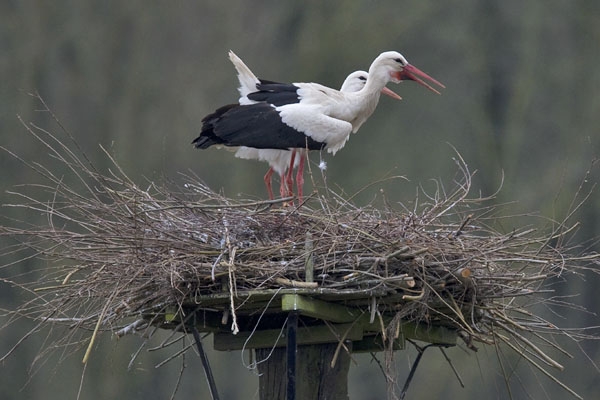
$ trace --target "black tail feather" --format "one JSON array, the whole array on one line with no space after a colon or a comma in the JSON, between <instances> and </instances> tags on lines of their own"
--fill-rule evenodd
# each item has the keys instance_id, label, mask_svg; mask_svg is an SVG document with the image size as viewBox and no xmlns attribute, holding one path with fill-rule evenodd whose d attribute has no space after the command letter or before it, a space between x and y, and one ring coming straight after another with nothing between
<instances>
[{"instance_id":1,"label":"black tail feather","mask_svg":"<svg viewBox=\"0 0 600 400\"><path fill-rule=\"evenodd\" d=\"M215 125L224 114L231 109L240 105L234 104L230 104L221 107L214 112L204 117L202 121L203 125L199 136L191 142L195 148L204 149L214 145L225 144L224 140L217 136L214 130Z\"/></svg>"}]
</instances>

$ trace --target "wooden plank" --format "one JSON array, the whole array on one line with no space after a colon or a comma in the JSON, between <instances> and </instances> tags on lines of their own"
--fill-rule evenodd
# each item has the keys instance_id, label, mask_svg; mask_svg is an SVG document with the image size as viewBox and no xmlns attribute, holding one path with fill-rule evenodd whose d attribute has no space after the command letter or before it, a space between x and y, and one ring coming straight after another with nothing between
<instances>
[{"instance_id":1,"label":"wooden plank","mask_svg":"<svg viewBox=\"0 0 600 400\"><path fill-rule=\"evenodd\" d=\"M405 338L419 340L428 343L451 345L456 345L457 339L457 332L446 327L442 326L429 326L412 322L406 322L401 324L400 329Z\"/></svg>"},{"instance_id":2,"label":"wooden plank","mask_svg":"<svg viewBox=\"0 0 600 400\"><path fill-rule=\"evenodd\" d=\"M364 337L362 340L353 342L352 345L353 352L377 352L385 350L385 346L383 342L382 335L369 335ZM394 341L394 351L399 350L405 350L405 338L401 333L400 335L401 336Z\"/></svg>"},{"instance_id":3,"label":"wooden plank","mask_svg":"<svg viewBox=\"0 0 600 400\"><path fill-rule=\"evenodd\" d=\"M335 303L327 302L309 297L296 294L286 294L282 296L282 310L287 312L294 311L298 311L303 315L327 321L338 323L352 322L358 318L361 313L354 309Z\"/></svg>"},{"instance_id":4,"label":"wooden plank","mask_svg":"<svg viewBox=\"0 0 600 400\"><path fill-rule=\"evenodd\" d=\"M429 343L443 344L450 345L455 345L457 340L457 332L443 326L430 326L420 323L402 321L398 332L406 338L423 341ZM377 317L371 324L369 320L370 316L366 313L361 315L356 322L357 325L360 325L366 334L370 333L377 334L381 332L381 323ZM383 315L383 325L388 326L394 316L391 315Z\"/></svg>"},{"instance_id":5,"label":"wooden plank","mask_svg":"<svg viewBox=\"0 0 600 400\"><path fill-rule=\"evenodd\" d=\"M267 301L276 299L285 294L299 294L318 298L326 296L328 300L335 301L342 301L354 299L367 299L373 296L380 298L384 298L389 294L389 290L385 289L344 289L322 288L284 288L282 289L260 289L236 292L234 298L234 303L245 301L252 303L256 301ZM230 292L222 292L196 296L194 297L194 301L182 305L193 307L201 306L205 307L215 305L230 305Z\"/></svg>"},{"instance_id":6,"label":"wooden plank","mask_svg":"<svg viewBox=\"0 0 600 400\"><path fill-rule=\"evenodd\" d=\"M280 329L272 329L270 330L259 330L252 332L240 332L236 335L221 332L214 334L214 349L221 351L239 350L253 348L264 348L281 347L286 345L286 337L285 332ZM306 327L299 327L297 333L297 341L298 345L318 344L327 343L337 343L340 337L344 337L348 340L354 341L363 339L362 329L355 324L330 324L329 326L321 325ZM331 331L330 327L334 330L335 334Z\"/></svg>"}]
</instances>

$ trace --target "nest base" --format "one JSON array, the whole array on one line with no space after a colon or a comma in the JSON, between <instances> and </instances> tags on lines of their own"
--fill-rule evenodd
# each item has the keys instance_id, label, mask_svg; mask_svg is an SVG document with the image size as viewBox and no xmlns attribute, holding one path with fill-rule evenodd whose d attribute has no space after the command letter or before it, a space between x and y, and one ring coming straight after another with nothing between
<instances>
[{"instance_id":1,"label":"nest base","mask_svg":"<svg viewBox=\"0 0 600 400\"><path fill-rule=\"evenodd\" d=\"M160 327L170 329L182 329L182 321L194 321L198 331L214 333L214 350L226 351L248 349L281 347L286 345L286 335L283 329L289 314L293 312L298 313L301 320L297 335L297 344L302 345L332 343L351 340L353 352L372 352L383 351L389 344L384 344L384 327L388 327L398 311L378 312L368 312L359 308L343 304L333 293L327 295L329 302L314 297L321 294L319 290L293 289L283 289L272 293L248 294L240 293L236 299L244 301L244 306L236 310L235 320L229 311L229 297L222 296L220 300L213 295L205 299L197 299L201 307L190 308L185 312L186 307L177 312L167 310L160 318L155 315L146 317L156 323L160 321ZM411 321L399 321L393 340L393 349L397 350L405 348L405 339L412 339L434 344L451 346L456 344L457 332L444 326L437 326ZM337 294L343 299L347 299L347 295ZM235 335L231 330L239 330Z\"/></svg>"}]
</instances>

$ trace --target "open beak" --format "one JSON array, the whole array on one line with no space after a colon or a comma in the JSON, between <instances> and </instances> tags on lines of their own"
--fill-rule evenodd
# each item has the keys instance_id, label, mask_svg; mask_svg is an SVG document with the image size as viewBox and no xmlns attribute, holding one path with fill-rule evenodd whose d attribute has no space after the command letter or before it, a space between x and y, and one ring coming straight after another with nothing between
<instances>
[{"instance_id":1,"label":"open beak","mask_svg":"<svg viewBox=\"0 0 600 400\"><path fill-rule=\"evenodd\" d=\"M386 87L384 87L381 91L381 93L386 95L394 99L398 100L402 100L402 97L397 94L388 88Z\"/></svg>"},{"instance_id":2,"label":"open beak","mask_svg":"<svg viewBox=\"0 0 600 400\"><path fill-rule=\"evenodd\" d=\"M417 68L409 64L407 64L399 74L401 80L412 80L424 86L430 90L438 94L442 94L439 91L423 80L428 80L428 81L441 87L442 88L446 88L443 84L436 80Z\"/></svg>"}]
</instances>

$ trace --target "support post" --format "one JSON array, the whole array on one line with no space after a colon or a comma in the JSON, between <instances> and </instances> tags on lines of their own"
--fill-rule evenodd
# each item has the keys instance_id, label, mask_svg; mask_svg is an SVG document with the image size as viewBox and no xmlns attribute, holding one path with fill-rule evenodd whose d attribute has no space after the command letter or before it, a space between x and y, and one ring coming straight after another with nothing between
<instances>
[{"instance_id":1,"label":"support post","mask_svg":"<svg viewBox=\"0 0 600 400\"><path fill-rule=\"evenodd\" d=\"M331 365L338 346L337 342L324 344L298 346L296 356L296 399L309 400L348 400L348 375L350 364L350 356L344 349L340 349L335 364ZM283 347L273 349L269 348L261 349L256 349L256 359L260 361L268 357L267 360L258 364L259 378L259 400L280 400L286 398L286 357L287 349ZM351 343L347 342L348 350L351 351Z\"/></svg>"}]
</instances>

